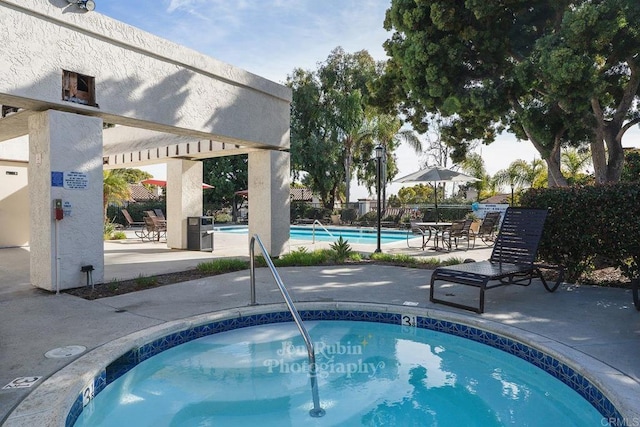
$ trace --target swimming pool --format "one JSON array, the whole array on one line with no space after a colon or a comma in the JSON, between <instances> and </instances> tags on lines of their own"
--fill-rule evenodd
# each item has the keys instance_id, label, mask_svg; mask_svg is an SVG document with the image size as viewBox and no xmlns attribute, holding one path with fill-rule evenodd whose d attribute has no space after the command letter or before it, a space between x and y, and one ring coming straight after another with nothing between
<instances>
[{"instance_id":1,"label":"swimming pool","mask_svg":"<svg viewBox=\"0 0 640 427\"><path fill-rule=\"evenodd\" d=\"M290 238L294 240L305 240L310 241L315 239L315 241L334 242L341 236L350 243L357 244L377 244L377 231L375 228L363 227L350 227L304 226L290 225ZM406 240L407 236L407 230L381 229L381 244L391 243ZM221 226L213 229L217 231L238 234L248 234L248 226Z\"/></svg>"},{"instance_id":2,"label":"swimming pool","mask_svg":"<svg viewBox=\"0 0 640 427\"><path fill-rule=\"evenodd\" d=\"M583 397L590 405L579 404L581 413L597 410L597 426L604 419L623 419L612 403L588 378L554 355L553 347L542 350L515 339L522 332L514 329L513 334L497 334L473 325L461 323L462 317L446 313L439 318L424 315L424 311L407 308L400 312L388 312L386 307L373 304L312 304L302 304L301 313L305 322L332 320L364 321L392 325L398 337L395 341L380 332L378 339L367 335L368 328L346 331L347 326L338 327L336 335L328 332L320 334L328 344L338 341L352 353L344 364L343 372L349 372L348 366L358 366L357 360L362 359L362 366L377 367L379 388L357 387L354 376L368 377L373 371L356 373L349 378L332 381L330 376L325 377L320 387L320 397L327 410L327 418L332 411L334 416L340 416L337 401L348 395L350 399L378 402L364 414L358 414L357 419L380 420L397 413L391 409L400 407L416 416L431 418L435 414L412 411L411 396L425 394L431 400L438 399L434 393L441 388L445 390L444 406L448 405L448 399L457 394L467 394L470 400L483 407L488 403L484 392L491 387L509 398L514 407L529 407L538 398L543 401L551 398L544 393L536 399L532 398L534 386L523 386L515 374L505 366L498 369L487 361L487 353L500 350L518 357L516 372L533 369L537 383L544 371L570 387L569 392ZM255 379L245 374L259 370L265 371L269 366L256 367L247 362L245 372L229 365L229 354L234 360L243 361L242 354L263 354L260 343L247 344L247 340L241 339L240 347L224 347L243 335L229 339L216 333L233 330L234 334L248 332L239 328L251 326L288 322L292 319L289 313L266 307L256 307L215 316L214 322L208 317L190 321L179 330L172 324L170 335L155 329L152 341L137 345L122 354L95 375L93 381L80 391L67 418L67 425L72 425L79 416L86 417L99 412L93 396L111 384L118 388L117 380L142 362L180 344L191 342L196 346L218 345L216 351L222 352L217 358L218 365L201 357L187 363L196 368L196 374L183 376L179 382L180 390L198 394L200 388L194 384L197 376L209 376L213 382L222 381L223 395L241 395L240 390L236 392L223 379L235 377L251 387L251 394L260 395L257 387L266 380L258 375ZM302 391L285 400L298 402L299 408L311 403L305 375L286 375L278 380L267 375L267 381L275 381L279 384L302 384ZM282 338L266 346L277 361L277 353L288 354L286 349L293 348L297 354L296 334L281 331L275 335ZM472 357L462 355L449 346L453 335L475 341L471 347ZM324 389L329 381L345 387L355 385L355 397L343 390L337 399ZM386 348L385 357L370 355L359 349L363 335L370 345ZM416 342L414 338L434 331L445 332L434 342ZM134 406L137 400L146 396L136 392L120 400L121 404ZM469 371L454 373L452 368L476 360L481 362ZM245 400L230 403L231 413L246 413ZM474 371L490 372L489 378L480 380L473 377ZM401 377L405 380L400 386L390 385L389 377ZM195 405L175 416L192 417ZM296 359L291 359L288 371L297 370ZM396 397L381 401L369 398L374 396ZM210 343L204 344L194 339L207 336ZM473 419L486 420L494 419L475 414ZM538 403L532 405L537 413L536 419L540 419ZM133 390L131 383L125 379L125 389ZM263 408L267 417L273 402ZM163 371L160 381L171 381ZM291 337L292 347L281 345ZM397 359L394 353L404 353L403 359ZM485 346L473 348L478 343L487 344L494 349ZM398 389L413 391L408 394L399 393ZM273 361L270 366L275 370L280 368ZM117 343L114 348L123 348L123 343ZM350 412L342 412L342 417L348 417ZM445 359L445 353L451 355L453 359ZM272 393L273 401L281 398ZM323 425L336 425L325 420ZM171 353L167 353L161 357L171 357ZM525 367L517 365L526 361ZM186 422L187 418L175 419ZM135 342L141 342L138 335ZM165 418L163 425L169 425ZM277 327L295 327L291 325Z\"/></svg>"}]
</instances>

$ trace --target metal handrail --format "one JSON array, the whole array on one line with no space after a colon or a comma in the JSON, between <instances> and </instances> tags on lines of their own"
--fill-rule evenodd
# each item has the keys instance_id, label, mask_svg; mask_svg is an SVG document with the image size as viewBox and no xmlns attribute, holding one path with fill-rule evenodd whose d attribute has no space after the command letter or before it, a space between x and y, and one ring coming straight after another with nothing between
<instances>
[{"instance_id":1,"label":"metal handrail","mask_svg":"<svg viewBox=\"0 0 640 427\"><path fill-rule=\"evenodd\" d=\"M317 224L321 226L332 238L336 238L335 237L320 221L316 219L312 224L312 243L315 243L315 225Z\"/></svg>"},{"instance_id":2,"label":"metal handrail","mask_svg":"<svg viewBox=\"0 0 640 427\"><path fill-rule=\"evenodd\" d=\"M257 240L268 267L285 301L287 306L293 317L294 321L300 332L307 348L309 363L309 373L312 393L313 407L309 412L312 417L321 417L325 415L325 411L320 406L317 380L315 351L313 343L307 330L304 326L298 311L295 307L291 298L258 234L251 237L249 250L250 254L250 274L251 296L251 305L256 305L255 276L255 255L254 244Z\"/></svg>"}]
</instances>

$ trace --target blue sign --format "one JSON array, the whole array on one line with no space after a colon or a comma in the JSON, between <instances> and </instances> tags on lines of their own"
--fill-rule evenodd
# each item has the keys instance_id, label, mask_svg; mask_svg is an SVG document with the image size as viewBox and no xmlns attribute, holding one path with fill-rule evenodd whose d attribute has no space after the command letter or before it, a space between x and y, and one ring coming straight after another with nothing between
<instances>
[{"instance_id":1,"label":"blue sign","mask_svg":"<svg viewBox=\"0 0 640 427\"><path fill-rule=\"evenodd\" d=\"M62 172L58 172L52 171L51 174L51 186L54 187L63 187L64 183L64 173Z\"/></svg>"}]
</instances>

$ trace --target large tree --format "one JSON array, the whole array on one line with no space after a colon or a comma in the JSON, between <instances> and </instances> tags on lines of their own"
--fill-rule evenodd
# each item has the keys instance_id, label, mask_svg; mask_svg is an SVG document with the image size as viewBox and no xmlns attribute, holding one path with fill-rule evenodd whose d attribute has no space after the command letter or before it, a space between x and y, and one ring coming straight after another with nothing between
<instances>
[{"instance_id":1,"label":"large tree","mask_svg":"<svg viewBox=\"0 0 640 427\"><path fill-rule=\"evenodd\" d=\"M332 136L331 129L325 110L321 108L323 95L322 87L315 73L297 68L287 79L287 85L292 88L293 96L291 110L291 167L294 179L302 178L304 183L314 192L318 195L325 207L332 208L339 188L344 181L345 174L341 146Z\"/></svg>"},{"instance_id":2,"label":"large tree","mask_svg":"<svg viewBox=\"0 0 640 427\"><path fill-rule=\"evenodd\" d=\"M386 145L388 156L393 156L397 138L412 142L416 142L400 130L402 123L394 116L390 116L368 107L372 82L381 75L382 64L378 63L365 51L348 54L341 48L335 48L325 62L321 63L316 71L297 69L287 78L287 85L292 88L293 96L291 111L291 160L294 179L302 177L303 182L319 195L325 207L332 208L338 196L343 193L345 201L349 201L351 180L354 174L363 182L370 183L371 162L374 147L378 144Z\"/></svg>"},{"instance_id":3,"label":"large tree","mask_svg":"<svg viewBox=\"0 0 640 427\"><path fill-rule=\"evenodd\" d=\"M638 105L640 34L637 24L640 20L640 3L635 0L541 0L463 1L429 0L419 1L393 0L385 20L385 29L395 31L384 47L390 56L376 101L390 109L397 103L418 130L423 131L428 127L428 113L437 113L452 119L445 133L445 142L454 147L454 161L459 161L465 156L469 143L476 138L491 143L497 134L506 129L521 139L529 139L547 162L550 185L567 185L560 171L560 148L564 145L591 145L597 182L618 181L622 169L623 155L621 143L624 132L639 121Z\"/></svg>"},{"instance_id":4,"label":"large tree","mask_svg":"<svg viewBox=\"0 0 640 427\"><path fill-rule=\"evenodd\" d=\"M204 191L203 198L205 203L217 204L221 206L232 206L234 215L241 206L244 201L242 197L238 197L235 193L239 191L247 190L248 186L248 155L239 155L211 158L203 160L203 175L206 182L215 188Z\"/></svg>"}]
</instances>

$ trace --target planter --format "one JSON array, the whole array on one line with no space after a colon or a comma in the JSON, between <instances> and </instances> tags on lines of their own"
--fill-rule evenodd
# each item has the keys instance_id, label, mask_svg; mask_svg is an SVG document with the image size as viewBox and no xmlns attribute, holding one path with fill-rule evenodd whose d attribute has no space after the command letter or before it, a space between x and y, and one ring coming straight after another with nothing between
<instances>
[{"instance_id":1,"label":"planter","mask_svg":"<svg viewBox=\"0 0 640 427\"><path fill-rule=\"evenodd\" d=\"M631 280L631 284L633 299L634 304L637 310L640 311L640 301L639 294L640 282L640 278L635 278Z\"/></svg>"},{"instance_id":2,"label":"planter","mask_svg":"<svg viewBox=\"0 0 640 427\"><path fill-rule=\"evenodd\" d=\"M331 218L332 224L337 225L341 224L340 223L340 216L339 214L333 215L332 213Z\"/></svg>"}]
</instances>

